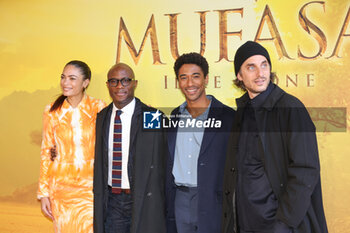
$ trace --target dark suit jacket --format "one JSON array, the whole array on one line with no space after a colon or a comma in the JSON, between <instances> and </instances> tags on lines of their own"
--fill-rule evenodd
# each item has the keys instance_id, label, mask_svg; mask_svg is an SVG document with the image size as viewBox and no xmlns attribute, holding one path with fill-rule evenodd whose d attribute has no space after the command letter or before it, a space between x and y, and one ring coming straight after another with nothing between
<instances>
[{"instance_id":1,"label":"dark suit jacket","mask_svg":"<svg viewBox=\"0 0 350 233\"><path fill-rule=\"evenodd\" d=\"M221 128L215 129L205 129L198 159L197 172L198 204L198 232L203 233L220 233L222 210L222 195L223 173L228 139L234 116L234 110L212 97L211 107L209 111L208 118L214 118L222 122ZM177 129L168 131L168 144L169 154L167 162L166 194L167 204L167 232L177 232L175 223L174 208L175 193L176 189L172 172L174 161L174 156L176 141ZM179 113L179 107L172 112L172 115Z\"/></svg>"},{"instance_id":2,"label":"dark suit jacket","mask_svg":"<svg viewBox=\"0 0 350 233\"><path fill-rule=\"evenodd\" d=\"M130 134L130 142L128 166L128 172L133 203L132 212L131 233L161 233L165 232L165 207L164 186L166 151L166 137L162 130L147 131L142 129L143 119L143 111L157 111L153 108L148 107L136 98L135 110L132 118ZM113 102L97 115L96 124L96 136L93 191L94 195L94 233L104 233L104 224L108 200L108 139L111 114L113 107Z\"/></svg>"},{"instance_id":3,"label":"dark suit jacket","mask_svg":"<svg viewBox=\"0 0 350 233\"><path fill-rule=\"evenodd\" d=\"M296 98L288 94L276 85L275 87L262 105L255 113L260 139L263 147L259 154L262 156L266 173L279 205L277 209L276 218L292 228L294 233L328 233L323 207L320 179L320 170L315 127L304 105ZM223 220L223 233L232 233L237 232L235 207L236 171L236 156L239 145L239 139L240 127L244 110L249 98L247 93L237 100L238 109L229 143L225 170L224 185Z\"/></svg>"}]
</instances>

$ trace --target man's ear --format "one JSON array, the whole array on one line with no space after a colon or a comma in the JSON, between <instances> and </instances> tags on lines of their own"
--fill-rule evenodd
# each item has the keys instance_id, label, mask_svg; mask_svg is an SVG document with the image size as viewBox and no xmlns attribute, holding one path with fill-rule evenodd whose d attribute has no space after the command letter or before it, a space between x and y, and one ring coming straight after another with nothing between
<instances>
[{"instance_id":1,"label":"man's ear","mask_svg":"<svg viewBox=\"0 0 350 233\"><path fill-rule=\"evenodd\" d=\"M241 81L243 81L243 79L241 75L241 74L240 70L237 75L237 79Z\"/></svg>"}]
</instances>

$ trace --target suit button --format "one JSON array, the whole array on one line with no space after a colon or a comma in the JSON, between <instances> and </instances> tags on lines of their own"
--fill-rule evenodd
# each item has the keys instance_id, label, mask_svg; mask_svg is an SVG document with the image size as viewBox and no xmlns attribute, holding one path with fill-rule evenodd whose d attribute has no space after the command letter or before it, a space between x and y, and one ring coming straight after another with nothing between
<instances>
[{"instance_id":1,"label":"suit button","mask_svg":"<svg viewBox=\"0 0 350 233\"><path fill-rule=\"evenodd\" d=\"M229 195L230 193L229 189L228 191L227 189L225 192L226 195Z\"/></svg>"},{"instance_id":2,"label":"suit button","mask_svg":"<svg viewBox=\"0 0 350 233\"><path fill-rule=\"evenodd\" d=\"M204 163L200 163L200 166L204 166L206 164Z\"/></svg>"},{"instance_id":3,"label":"suit button","mask_svg":"<svg viewBox=\"0 0 350 233\"><path fill-rule=\"evenodd\" d=\"M151 164L150 169L153 169L155 167L152 165Z\"/></svg>"},{"instance_id":4,"label":"suit button","mask_svg":"<svg viewBox=\"0 0 350 233\"><path fill-rule=\"evenodd\" d=\"M153 194L150 192L148 192L147 195L149 197Z\"/></svg>"},{"instance_id":5,"label":"suit button","mask_svg":"<svg viewBox=\"0 0 350 233\"><path fill-rule=\"evenodd\" d=\"M235 168L231 168L230 170L231 172L235 172Z\"/></svg>"},{"instance_id":6,"label":"suit button","mask_svg":"<svg viewBox=\"0 0 350 233\"><path fill-rule=\"evenodd\" d=\"M280 185L281 188L284 186L282 182Z\"/></svg>"}]
</instances>

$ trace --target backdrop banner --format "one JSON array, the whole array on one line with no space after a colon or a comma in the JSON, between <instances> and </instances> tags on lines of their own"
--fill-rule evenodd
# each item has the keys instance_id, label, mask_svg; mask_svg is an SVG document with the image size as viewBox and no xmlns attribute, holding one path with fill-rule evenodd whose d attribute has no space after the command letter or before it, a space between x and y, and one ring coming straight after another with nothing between
<instances>
[{"instance_id":1,"label":"backdrop banner","mask_svg":"<svg viewBox=\"0 0 350 233\"><path fill-rule=\"evenodd\" d=\"M106 82L108 69L117 62L127 63L134 69L138 84L136 95L144 102L157 108L170 110L183 103L185 99L178 88L173 69L175 58L184 53L199 52L209 61L209 80L207 92L226 104L235 108L235 100L243 93L233 85L234 75L233 60L236 49L248 40L256 41L268 49L272 64L272 70L277 76L276 83L283 89L299 98L307 107L317 127L324 205L330 233L348 232L350 227L350 200L348 196L350 192L350 148L347 144L350 140L349 124L350 86L350 0L326 0L322 1L300 0L287 1L269 0L179 0L175 1L165 0L131 0L127 1L107 0L63 0L59 1L29 0L0 1L0 116L0 232L53 232L52 222L42 215L36 193L39 171L42 122L44 106L53 101L61 92L59 85L62 69L68 61L76 59L84 61L91 67L93 75L87 94L110 102Z\"/></svg>"}]
</instances>

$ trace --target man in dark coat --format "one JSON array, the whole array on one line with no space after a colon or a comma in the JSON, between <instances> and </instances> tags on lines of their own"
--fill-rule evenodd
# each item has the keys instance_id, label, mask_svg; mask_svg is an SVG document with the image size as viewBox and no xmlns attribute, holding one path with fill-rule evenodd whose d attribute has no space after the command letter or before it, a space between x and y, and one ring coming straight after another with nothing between
<instances>
[{"instance_id":1,"label":"man in dark coat","mask_svg":"<svg viewBox=\"0 0 350 233\"><path fill-rule=\"evenodd\" d=\"M223 104L211 95L206 95L205 90L208 79L208 64L205 58L196 52L181 55L176 61L174 67L179 86L186 99L181 106L173 110L170 121L176 123L176 127L170 129L168 133L168 145L169 153L166 172L167 228L167 233L220 233L221 226L222 204L222 186L227 144L234 115L234 110ZM192 128L191 124L197 126Z\"/></svg>"},{"instance_id":2,"label":"man in dark coat","mask_svg":"<svg viewBox=\"0 0 350 233\"><path fill-rule=\"evenodd\" d=\"M223 221L222 233L285 233L289 232L302 233L324 233L328 232L323 208L320 179L320 169L315 128L304 105L295 97L286 93L273 83L274 73L271 74L271 62L267 50L257 43L248 41L237 50L234 61L236 77L235 84L247 91L241 98L237 99L237 113L230 139L226 162L224 182Z\"/></svg>"},{"instance_id":3,"label":"man in dark coat","mask_svg":"<svg viewBox=\"0 0 350 233\"><path fill-rule=\"evenodd\" d=\"M134 73L130 67L122 63L118 63L109 70L107 84L113 102L97 115L96 126L96 137L93 192L94 196L94 233L165 233L165 200L164 189L166 150L166 137L162 130L147 131L142 128L143 122L143 112L157 112L154 108L147 107L138 99L133 96L137 83L134 77Z\"/></svg>"}]
</instances>

